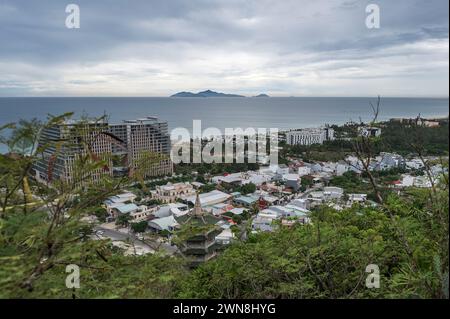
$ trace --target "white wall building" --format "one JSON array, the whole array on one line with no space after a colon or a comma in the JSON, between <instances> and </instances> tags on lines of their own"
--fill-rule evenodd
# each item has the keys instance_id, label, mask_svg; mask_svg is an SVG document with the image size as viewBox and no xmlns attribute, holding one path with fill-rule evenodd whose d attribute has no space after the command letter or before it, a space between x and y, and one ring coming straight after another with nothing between
<instances>
[{"instance_id":1,"label":"white wall building","mask_svg":"<svg viewBox=\"0 0 450 319\"><path fill-rule=\"evenodd\" d=\"M348 164L342 163L337 163L335 170L335 174L338 176L342 176L345 173L351 170L351 169Z\"/></svg>"},{"instance_id":2,"label":"white wall building","mask_svg":"<svg viewBox=\"0 0 450 319\"><path fill-rule=\"evenodd\" d=\"M297 171L299 175L299 176L303 176L308 175L311 173L311 169L309 167L305 166L300 166Z\"/></svg>"},{"instance_id":3,"label":"white wall building","mask_svg":"<svg viewBox=\"0 0 450 319\"><path fill-rule=\"evenodd\" d=\"M344 194L344 190L342 189L343 188L330 186L331 187L324 187L324 191L323 192L325 200L338 200L342 198Z\"/></svg>"},{"instance_id":4,"label":"white wall building","mask_svg":"<svg viewBox=\"0 0 450 319\"><path fill-rule=\"evenodd\" d=\"M289 145L304 145L321 144L325 141L334 139L334 130L331 128L324 127L326 128L309 128L297 130L290 131L286 133L286 143Z\"/></svg>"},{"instance_id":5,"label":"white wall building","mask_svg":"<svg viewBox=\"0 0 450 319\"><path fill-rule=\"evenodd\" d=\"M371 137L377 137L381 135L381 128L375 127L360 127L358 132L360 136Z\"/></svg>"},{"instance_id":6,"label":"white wall building","mask_svg":"<svg viewBox=\"0 0 450 319\"><path fill-rule=\"evenodd\" d=\"M405 162L407 168L414 169L420 169L424 167L422 160L418 159L411 159L411 160Z\"/></svg>"},{"instance_id":7,"label":"white wall building","mask_svg":"<svg viewBox=\"0 0 450 319\"><path fill-rule=\"evenodd\" d=\"M179 182L181 183L169 183L165 185L160 186L156 186L156 190L152 191L151 190L152 198L162 201L164 203L168 203L176 201L177 198L184 196L188 196L195 195L196 192L194 188L191 184L187 183Z\"/></svg>"},{"instance_id":8,"label":"white wall building","mask_svg":"<svg viewBox=\"0 0 450 319\"><path fill-rule=\"evenodd\" d=\"M348 194L348 198L349 198L347 205L348 203L348 206L352 206L353 204L358 203L362 204L362 203L366 202L367 198L367 194Z\"/></svg>"}]
</instances>

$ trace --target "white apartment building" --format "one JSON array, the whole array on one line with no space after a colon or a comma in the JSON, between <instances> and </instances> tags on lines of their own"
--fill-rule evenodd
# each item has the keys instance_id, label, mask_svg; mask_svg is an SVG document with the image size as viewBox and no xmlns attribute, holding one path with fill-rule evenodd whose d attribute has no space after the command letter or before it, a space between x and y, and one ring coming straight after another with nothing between
<instances>
[{"instance_id":1,"label":"white apartment building","mask_svg":"<svg viewBox=\"0 0 450 319\"><path fill-rule=\"evenodd\" d=\"M149 117L141 118L134 120L124 120L122 124L109 124L109 132L121 141L121 145L113 144L113 154L126 154L127 158L128 168L130 171L139 170L144 177L148 177L166 175L171 175L173 172L173 164L170 158L170 136L168 132L168 123L165 121L161 121L156 117L147 116ZM154 154L160 155L158 160ZM150 160L154 157L156 160Z\"/></svg>"},{"instance_id":2,"label":"white apartment building","mask_svg":"<svg viewBox=\"0 0 450 319\"><path fill-rule=\"evenodd\" d=\"M323 128L309 128L291 131L286 133L286 143L289 145L304 145L323 144L323 141L334 140L334 129L327 127Z\"/></svg>"}]
</instances>

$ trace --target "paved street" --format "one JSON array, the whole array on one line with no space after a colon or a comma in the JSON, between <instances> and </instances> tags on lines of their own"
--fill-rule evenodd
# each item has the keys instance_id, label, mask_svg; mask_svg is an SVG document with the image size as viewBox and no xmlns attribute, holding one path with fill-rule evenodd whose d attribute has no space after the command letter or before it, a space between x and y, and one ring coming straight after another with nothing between
<instances>
[{"instance_id":1,"label":"paved street","mask_svg":"<svg viewBox=\"0 0 450 319\"><path fill-rule=\"evenodd\" d=\"M129 233L125 233L114 229L106 228L108 227L97 226L94 231L102 231L103 233L101 236L109 238L114 241L127 241L127 238L131 242L137 247L138 247L144 251L153 253L158 246L161 252L165 252L170 255L174 254L177 249L176 247L166 243L161 243L154 241L156 240L145 239L145 242L139 239L133 234ZM149 244L145 243L149 241Z\"/></svg>"}]
</instances>

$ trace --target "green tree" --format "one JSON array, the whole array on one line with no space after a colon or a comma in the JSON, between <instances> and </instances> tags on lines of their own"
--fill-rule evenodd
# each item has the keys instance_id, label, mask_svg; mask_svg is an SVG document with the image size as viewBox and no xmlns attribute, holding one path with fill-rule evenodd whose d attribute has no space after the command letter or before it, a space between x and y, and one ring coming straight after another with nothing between
<instances>
[{"instance_id":1,"label":"green tree","mask_svg":"<svg viewBox=\"0 0 450 319\"><path fill-rule=\"evenodd\" d=\"M101 207L97 207L93 209L93 212L94 214L100 222L105 222L107 217L109 215L106 209L107 208Z\"/></svg>"},{"instance_id":2,"label":"green tree","mask_svg":"<svg viewBox=\"0 0 450 319\"><path fill-rule=\"evenodd\" d=\"M130 224L132 231L136 233L142 233L146 231L148 224L146 220L138 222L132 223Z\"/></svg>"},{"instance_id":3,"label":"green tree","mask_svg":"<svg viewBox=\"0 0 450 319\"><path fill-rule=\"evenodd\" d=\"M248 183L241 186L238 191L245 195L248 194L252 193L256 191L256 185L252 183Z\"/></svg>"},{"instance_id":4,"label":"green tree","mask_svg":"<svg viewBox=\"0 0 450 319\"><path fill-rule=\"evenodd\" d=\"M130 220L132 220L132 216L131 218L130 214L120 214L116 219L115 224L121 226L126 227L130 224Z\"/></svg>"}]
</instances>

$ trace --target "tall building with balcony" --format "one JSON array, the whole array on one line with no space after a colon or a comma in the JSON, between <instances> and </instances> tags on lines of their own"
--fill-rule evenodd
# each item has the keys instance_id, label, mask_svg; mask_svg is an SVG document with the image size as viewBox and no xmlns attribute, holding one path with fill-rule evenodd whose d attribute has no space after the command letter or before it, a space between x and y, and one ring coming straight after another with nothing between
<instances>
[{"instance_id":1,"label":"tall building with balcony","mask_svg":"<svg viewBox=\"0 0 450 319\"><path fill-rule=\"evenodd\" d=\"M324 141L329 141L334 140L334 130L330 127L325 127L323 128L308 128L290 131L286 133L286 143L289 145L304 145L323 144Z\"/></svg>"},{"instance_id":2,"label":"tall building with balcony","mask_svg":"<svg viewBox=\"0 0 450 319\"><path fill-rule=\"evenodd\" d=\"M44 150L33 166L36 180L43 182L50 182L57 180L83 182L88 180L93 181L98 180L102 175L107 174L112 176L112 164L108 155L112 153L112 145L109 137L99 134L108 129L108 125L106 121L98 122L83 122L68 121L51 127L47 127L42 130L38 143L38 147ZM105 160L108 165L89 172L89 176L83 176L83 172L76 172L74 168L76 161L87 155L99 159Z\"/></svg>"},{"instance_id":3,"label":"tall building with balcony","mask_svg":"<svg viewBox=\"0 0 450 319\"><path fill-rule=\"evenodd\" d=\"M147 117L134 120L126 120L119 124L113 124L109 125L109 132L122 141L124 145L113 145L113 154L123 154L127 155L127 165L130 170L140 169L142 173L143 177L147 177L165 175L171 175L173 172L173 164L170 158L170 136L168 130L168 123L164 121L160 121L157 117ZM160 158L156 162L150 162L151 154L159 154Z\"/></svg>"},{"instance_id":4,"label":"tall building with balcony","mask_svg":"<svg viewBox=\"0 0 450 319\"><path fill-rule=\"evenodd\" d=\"M108 164L95 171L87 179L96 181L104 174L115 176L117 171L126 174L139 170L143 178L154 176L171 175L173 171L173 165L170 159L170 139L167 122L161 121L154 117L145 118L131 121L125 121L120 124L110 124L105 120L101 122L82 122L70 121L46 128L41 133L38 145L45 149L42 156L33 166L35 175L37 180L50 182L57 179L71 182L74 178L76 160L87 154L95 158L106 160ZM113 160L115 156L125 157L125 161L118 165Z\"/></svg>"}]
</instances>

